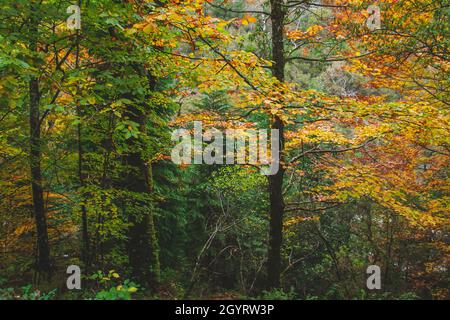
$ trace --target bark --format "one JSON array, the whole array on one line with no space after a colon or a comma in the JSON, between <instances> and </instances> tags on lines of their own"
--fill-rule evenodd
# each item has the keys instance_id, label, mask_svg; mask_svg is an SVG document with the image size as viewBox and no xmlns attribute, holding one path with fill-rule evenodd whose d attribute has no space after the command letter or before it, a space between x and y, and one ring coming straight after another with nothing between
<instances>
[{"instance_id":1,"label":"bark","mask_svg":"<svg viewBox=\"0 0 450 320\"><path fill-rule=\"evenodd\" d=\"M159 247L155 223L154 213L151 205L147 201L141 205L139 203L140 209L136 211L136 203L129 207L130 203L124 205L124 210L131 209L127 212L130 225L128 231L127 252L133 278L141 284L150 287L154 287L159 283L160 275ZM145 160L141 151L144 147L140 138L130 138L129 143L132 149L123 158L125 167L124 177L121 182L121 188L132 193L142 193L153 194L153 180L151 164ZM149 106L144 105L139 107L129 105L123 116L140 125L140 132L144 137L146 133L147 117L144 109ZM130 65L136 73L147 77L150 89L154 90L156 86L156 80L148 71L143 64L132 64ZM112 37L116 37L116 31L114 27L110 27L109 31ZM124 94L123 98L133 100L133 94ZM136 202L134 198L130 200Z\"/></svg>"},{"instance_id":2,"label":"bark","mask_svg":"<svg viewBox=\"0 0 450 320\"><path fill-rule=\"evenodd\" d=\"M282 191L284 175L283 161L284 147L284 125L282 121L279 117L275 116L272 120L272 129L278 129L280 134L280 152L279 156L280 162L280 168L277 174L269 177L270 224L269 244L268 265L268 275L267 284L269 289L280 287L281 265L282 230L283 226L284 204ZM284 81L285 75L285 63L283 39L283 31L285 15L285 11L282 0L271 0L272 43L272 59L274 62L272 70L273 75L280 81Z\"/></svg>"},{"instance_id":3,"label":"bark","mask_svg":"<svg viewBox=\"0 0 450 320\"><path fill-rule=\"evenodd\" d=\"M33 206L33 212L36 224L37 240L36 270L40 273L46 273L50 275L51 268L50 255L50 250L48 238L48 231L42 183L41 160L41 138L40 111L39 107L40 101L39 80L37 75L32 75L29 81L29 101L30 105L29 112L30 134L30 161L31 183ZM38 49L38 9L36 5L32 5L31 9L30 26L29 30L30 34L30 39L29 48L31 52L37 53Z\"/></svg>"},{"instance_id":4,"label":"bark","mask_svg":"<svg viewBox=\"0 0 450 320\"><path fill-rule=\"evenodd\" d=\"M158 283L160 270L159 255L159 251L153 212L147 203L142 206L146 211L142 211L137 213L129 212L129 221L131 225L129 229L128 253L130 264L134 278L138 280L140 284L154 285ZM151 194L153 190L151 180L151 165L148 165L142 158L140 152L134 152L126 156L126 163L128 167L128 174L126 180L127 185L126 190L134 192Z\"/></svg>"},{"instance_id":5,"label":"bark","mask_svg":"<svg viewBox=\"0 0 450 320\"><path fill-rule=\"evenodd\" d=\"M284 26L284 22L286 13L283 7L283 0L271 0L271 12L272 34L272 59L274 63L272 68L272 72L275 77L280 81L284 81L285 77L285 67L284 44L284 36L283 32Z\"/></svg>"},{"instance_id":6,"label":"bark","mask_svg":"<svg viewBox=\"0 0 450 320\"><path fill-rule=\"evenodd\" d=\"M284 175L284 171L280 163L280 168L277 174L269 177L270 224L269 244L268 265L268 289L280 287L281 263L282 231L283 227L284 205L282 190ZM283 134L284 126L281 120L276 118L271 128L280 130L280 143L283 144ZM282 155L280 151L280 160Z\"/></svg>"},{"instance_id":7,"label":"bark","mask_svg":"<svg viewBox=\"0 0 450 320\"><path fill-rule=\"evenodd\" d=\"M137 213L129 212L129 221L131 225L129 229L128 254L133 276L139 283L153 287L159 283L160 271L159 248L153 210L147 203L142 207L148 211L142 211ZM125 156L125 162L128 167L126 179L126 189L131 192L153 194L153 183L152 168L151 164L147 163L143 157L141 151L140 140L132 137L134 150ZM144 136L146 133L147 118L144 112L139 108L129 106L126 115L130 120L140 125L140 131ZM152 76L148 75L150 86L154 89L156 81Z\"/></svg>"},{"instance_id":8,"label":"bark","mask_svg":"<svg viewBox=\"0 0 450 320\"><path fill-rule=\"evenodd\" d=\"M82 241L82 252L81 256L83 263L84 261L85 266L89 267L91 259L90 258L90 242L89 238L88 225L87 210L85 204L81 205L81 219ZM82 135L82 127L79 123L77 127L78 151L78 172L80 187L82 188L85 186L83 170L83 158ZM84 201L86 197L83 193L82 196L82 200ZM80 117L80 111L77 107L77 113Z\"/></svg>"},{"instance_id":9,"label":"bark","mask_svg":"<svg viewBox=\"0 0 450 320\"><path fill-rule=\"evenodd\" d=\"M87 211L86 207L83 203L81 206L81 223L82 243L81 258L84 263L86 267L89 267L91 262L90 253L90 242L88 228L88 222ZM78 175L80 187L83 188L85 185L83 169L83 153L82 130L82 124L78 122L77 129L78 157ZM79 67L80 55L80 32L81 31L77 30L76 41L76 55L75 68L78 69ZM81 119L82 115L81 113L81 109L79 105L79 101L77 101L77 106L76 110L78 118ZM81 94L79 85L77 85L77 97ZM83 1L79 0L77 3L80 9ZM86 197L83 193L81 196L84 203Z\"/></svg>"}]
</instances>

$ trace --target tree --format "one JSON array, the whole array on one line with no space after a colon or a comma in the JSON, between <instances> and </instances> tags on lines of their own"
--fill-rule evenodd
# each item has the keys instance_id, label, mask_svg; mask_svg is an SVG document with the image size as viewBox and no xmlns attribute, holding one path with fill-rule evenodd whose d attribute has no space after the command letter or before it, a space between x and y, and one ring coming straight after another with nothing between
<instances>
[{"instance_id":1,"label":"tree","mask_svg":"<svg viewBox=\"0 0 450 320\"><path fill-rule=\"evenodd\" d=\"M29 81L29 94L30 130L30 165L34 215L36 221L37 239L37 256L36 267L39 272L43 272L49 274L51 270L50 257L50 251L48 239L47 223L44 202L41 167L41 143L40 139L41 135L40 98L39 80L37 75L32 75ZM33 2L30 5L30 11L29 26L30 34L29 49L31 53L35 55L38 53L39 27L40 6Z\"/></svg>"}]
</instances>

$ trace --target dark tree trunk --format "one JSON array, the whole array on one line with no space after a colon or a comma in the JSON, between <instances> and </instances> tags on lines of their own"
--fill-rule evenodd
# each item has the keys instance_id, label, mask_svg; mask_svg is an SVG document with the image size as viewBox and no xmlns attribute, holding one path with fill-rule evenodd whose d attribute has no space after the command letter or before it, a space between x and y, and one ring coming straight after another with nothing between
<instances>
[{"instance_id":1,"label":"dark tree trunk","mask_svg":"<svg viewBox=\"0 0 450 320\"><path fill-rule=\"evenodd\" d=\"M50 263L50 250L48 238L48 231L43 192L41 166L41 145L40 136L41 132L40 123L40 112L39 107L40 101L39 80L37 75L32 75L29 83L30 107L29 111L30 133L30 162L31 184L33 203L33 211L36 225L37 237L37 245L36 268L39 273L46 273L50 275L51 264ZM31 52L37 53L38 47L38 10L36 6L32 6L31 10L30 29L30 41L29 48Z\"/></svg>"},{"instance_id":2,"label":"dark tree trunk","mask_svg":"<svg viewBox=\"0 0 450 320\"><path fill-rule=\"evenodd\" d=\"M90 267L91 260L90 247L90 243L88 227L88 221L86 205L82 204L81 207L81 227L82 241L81 258L84 263L86 267ZM80 121L77 126L78 157L78 176L81 189L85 186L84 176L83 169L83 152L82 129L82 125ZM76 55L75 68L78 69L80 60L80 32L81 31L77 30L76 43ZM82 117L79 101L77 101L77 105L76 112L79 119ZM79 85L77 83L77 97L81 94ZM86 197L83 192L82 197L84 203ZM81 6L81 0L77 3L80 8Z\"/></svg>"},{"instance_id":3,"label":"dark tree trunk","mask_svg":"<svg viewBox=\"0 0 450 320\"><path fill-rule=\"evenodd\" d=\"M131 225L129 229L128 254L130 264L134 278L138 280L141 284L153 287L159 283L160 271L159 248L153 210L151 205L145 204L141 207L146 208L137 212L129 212L129 221ZM144 159L141 151L145 146L140 144L142 143L139 138L132 138L133 151L126 155L125 160L127 167L127 174L125 180L127 190L131 192L153 194L153 186L152 165ZM132 121L139 124L141 133L146 135L147 118L144 111L140 108L128 106L126 116ZM149 80L150 88L155 89L156 81L143 67L135 67L141 72L146 73Z\"/></svg>"},{"instance_id":4,"label":"dark tree trunk","mask_svg":"<svg viewBox=\"0 0 450 320\"><path fill-rule=\"evenodd\" d=\"M81 257L86 267L90 267L90 245L89 241L88 225L87 210L84 204L81 207L81 218L82 248L82 252ZM78 151L78 172L80 187L82 188L85 186L83 170L83 158L82 135L82 127L79 123L77 127ZM81 108L77 107L77 113L80 117L80 109ZM83 202L86 197L83 193L82 196Z\"/></svg>"},{"instance_id":5,"label":"dark tree trunk","mask_svg":"<svg viewBox=\"0 0 450 320\"><path fill-rule=\"evenodd\" d=\"M152 208L149 208L148 204L143 204L143 208L148 211L142 211L137 213L129 212L129 221L131 224L129 231L128 252L130 264L134 278L144 285L155 285L159 279L159 252ZM126 189L131 192L152 194L153 189L152 184L151 165L146 163L142 157L141 152L136 151L127 155L125 161L127 166ZM136 109L132 108L134 112L129 113L130 120L139 123L143 128L145 125L145 116ZM137 138L135 143L139 143Z\"/></svg>"},{"instance_id":6,"label":"dark tree trunk","mask_svg":"<svg viewBox=\"0 0 450 320\"><path fill-rule=\"evenodd\" d=\"M268 288L276 288L280 286L281 262L282 231L283 227L284 205L282 190L284 174L284 170L282 167L282 163L280 163L280 168L277 174L269 177L269 190L270 212L270 226L269 243L268 266ZM277 116L271 128L280 130L280 144L284 144L283 134L284 126L281 120ZM280 159L282 159L282 153L280 150Z\"/></svg>"},{"instance_id":7,"label":"dark tree trunk","mask_svg":"<svg viewBox=\"0 0 450 320\"><path fill-rule=\"evenodd\" d=\"M283 7L283 0L271 0L271 13L272 35L272 59L274 63L272 67L272 73L279 81L283 82L285 78L284 36L283 29L284 31L285 10Z\"/></svg>"},{"instance_id":8,"label":"dark tree trunk","mask_svg":"<svg viewBox=\"0 0 450 320\"><path fill-rule=\"evenodd\" d=\"M274 175L269 177L270 224L268 264L268 274L267 285L269 289L280 287L281 263L281 256L282 236L284 209L284 204L282 192L284 173L283 162L284 156L284 125L282 121L279 117L275 116L272 120L272 129L278 129L280 136L280 152L279 156L280 162L280 170ZM282 0L271 0L272 43L272 59L274 63L272 70L274 76L280 81L284 81L284 75L285 63L283 39L283 32L285 13Z\"/></svg>"},{"instance_id":9,"label":"dark tree trunk","mask_svg":"<svg viewBox=\"0 0 450 320\"><path fill-rule=\"evenodd\" d=\"M149 206L147 201L141 205L137 203L138 201L132 197L126 197L136 203L123 203L128 219L129 224L127 247L128 257L133 277L141 284L151 288L158 284L160 276L159 246L154 218L154 213L151 205ZM129 144L131 149L123 158L126 167L123 178L121 182L121 188L132 193L149 194L153 194L153 181L151 164L147 162L143 155L144 145L140 138L133 137L129 139ZM129 105L124 115L129 120L140 125L140 133L146 135L147 117L144 109L149 106L143 105L138 107ZM156 80L146 69L144 64L129 64L139 75L147 77L150 90L154 90L156 86ZM133 95L125 93L123 97L133 101ZM110 27L110 34L116 33L114 27ZM136 210L136 204L137 204L140 210Z\"/></svg>"}]
</instances>

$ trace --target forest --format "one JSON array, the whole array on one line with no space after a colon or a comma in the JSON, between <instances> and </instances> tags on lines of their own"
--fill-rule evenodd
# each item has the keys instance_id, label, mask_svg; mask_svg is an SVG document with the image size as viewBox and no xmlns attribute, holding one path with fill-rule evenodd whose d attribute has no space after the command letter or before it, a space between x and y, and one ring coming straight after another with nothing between
<instances>
[{"instance_id":1,"label":"forest","mask_svg":"<svg viewBox=\"0 0 450 320\"><path fill-rule=\"evenodd\" d=\"M0 0L0 300L446 300L450 299L449 273L450 249L449 229L450 83L450 0Z\"/></svg>"}]
</instances>

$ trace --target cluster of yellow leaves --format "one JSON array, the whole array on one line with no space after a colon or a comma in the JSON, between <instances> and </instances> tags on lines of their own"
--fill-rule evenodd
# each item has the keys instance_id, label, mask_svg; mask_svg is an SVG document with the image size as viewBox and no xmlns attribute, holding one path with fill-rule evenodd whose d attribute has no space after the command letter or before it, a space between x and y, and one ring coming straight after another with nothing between
<instances>
[{"instance_id":1,"label":"cluster of yellow leaves","mask_svg":"<svg viewBox=\"0 0 450 320\"><path fill-rule=\"evenodd\" d=\"M303 40L312 38L318 36L321 31L324 30L324 27L320 25L314 25L309 27L306 31L296 30L288 30L286 33L287 38L293 40Z\"/></svg>"},{"instance_id":2,"label":"cluster of yellow leaves","mask_svg":"<svg viewBox=\"0 0 450 320\"><path fill-rule=\"evenodd\" d=\"M15 221L16 216L12 215L9 220L6 216L4 222L6 227L3 231L7 234L4 234L4 245L11 251L16 250L22 252L27 252L32 253L34 249L33 241L23 241L23 239L35 235L35 223L34 218L30 217L19 221ZM49 241L57 241L60 237L77 232L78 228L76 224L69 222L60 223L63 218L60 211L54 208L56 205L67 202L67 199L62 195L54 193L45 194L47 202L55 205L48 208L48 213L47 218L49 222ZM31 193L29 186L19 188L15 187L14 189L17 193L12 196L10 201L3 203L8 206L7 208L0 204L0 208L4 212L20 212L31 207L32 202ZM4 190L2 191L8 191L8 189Z\"/></svg>"},{"instance_id":3,"label":"cluster of yellow leaves","mask_svg":"<svg viewBox=\"0 0 450 320\"><path fill-rule=\"evenodd\" d=\"M331 159L324 169L328 171L328 178L333 182L332 186L318 187L318 191L329 195L339 201L345 201L367 197L375 201L385 207L405 217L412 225L431 228L449 226L447 214L448 198L444 197L436 199L431 194L437 191L448 192L448 181L438 186L434 183L435 175L439 175L448 165L448 159L439 155L431 156L425 156L423 151L400 138L396 140L385 141L373 146L368 150L362 150L363 156L357 157L353 154L351 164L346 157ZM428 165L426 170L422 169L424 164Z\"/></svg>"},{"instance_id":4,"label":"cluster of yellow leaves","mask_svg":"<svg viewBox=\"0 0 450 320\"><path fill-rule=\"evenodd\" d=\"M445 10L442 3L429 0L411 1L401 1L383 0L378 3L381 9L382 17L382 29L370 33L365 27L365 21L358 21L362 18L367 19L367 12L363 10L367 3L357 0L347 0L345 9L341 8L335 10L336 23L331 31L342 36L347 39L348 46L353 50L348 50L348 55L354 56L356 50L369 54L362 59L355 59L351 61L351 70L370 77L370 85L380 88L390 88L402 93L412 101L421 101L426 100L445 107L445 101L448 101L448 93L445 89L450 83L448 53L450 48L444 40L448 35L449 29L444 20L441 28L431 27L435 22L438 10ZM354 27L360 26L356 32Z\"/></svg>"},{"instance_id":5,"label":"cluster of yellow leaves","mask_svg":"<svg viewBox=\"0 0 450 320\"><path fill-rule=\"evenodd\" d=\"M206 38L215 38L225 40L222 34L218 29L218 23L223 23L221 20L210 16L204 13L204 8L205 0L184 0L182 1L169 1L163 6L156 7L154 11L144 17L144 21L135 25L131 32L135 32L135 30L141 30L152 40L154 45L175 48L181 43L192 45L196 38L199 36Z\"/></svg>"},{"instance_id":6,"label":"cluster of yellow leaves","mask_svg":"<svg viewBox=\"0 0 450 320\"><path fill-rule=\"evenodd\" d=\"M250 15L245 15L241 20L242 25L246 25L245 26L250 24L255 23L257 22L257 18L254 17Z\"/></svg>"}]
</instances>

